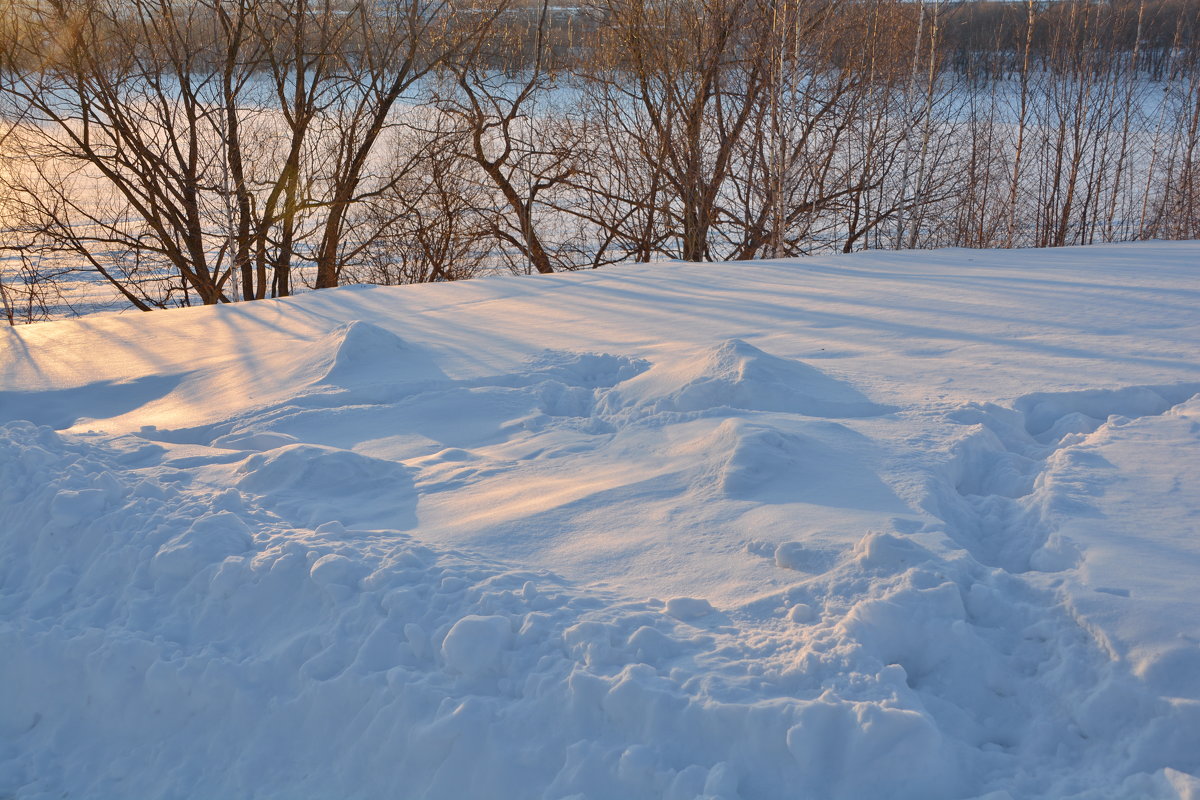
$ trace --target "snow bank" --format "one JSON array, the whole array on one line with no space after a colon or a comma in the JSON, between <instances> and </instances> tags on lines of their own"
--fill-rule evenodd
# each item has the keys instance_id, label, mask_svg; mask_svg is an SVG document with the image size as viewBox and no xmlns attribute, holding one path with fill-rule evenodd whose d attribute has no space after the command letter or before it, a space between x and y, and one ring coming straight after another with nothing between
<instances>
[{"instance_id":1,"label":"snow bank","mask_svg":"<svg viewBox=\"0 0 1200 800\"><path fill-rule=\"evenodd\" d=\"M674 265L522 281L330 293L248 307L56 323L7 334L0 364L0 649L0 795L113 797L752 798L1193 797L1200 774L1199 540L1200 316L1184 282L1200 246L1183 243L1022 255L952 251L730 266Z\"/></svg>"}]
</instances>

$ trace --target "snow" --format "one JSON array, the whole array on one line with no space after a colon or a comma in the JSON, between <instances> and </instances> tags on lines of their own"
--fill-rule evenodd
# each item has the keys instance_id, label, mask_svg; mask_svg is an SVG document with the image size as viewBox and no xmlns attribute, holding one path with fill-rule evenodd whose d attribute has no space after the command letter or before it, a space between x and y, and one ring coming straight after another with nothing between
<instances>
[{"instance_id":1,"label":"snow","mask_svg":"<svg viewBox=\"0 0 1200 800\"><path fill-rule=\"evenodd\" d=\"M279 301L138 315L103 314L0 332L0 796L566 798L1196 798L1200 783L1200 243L1146 243L1048 251L875 253L779 262L637 265L573 274L410 287L324 291Z\"/></svg>"}]
</instances>

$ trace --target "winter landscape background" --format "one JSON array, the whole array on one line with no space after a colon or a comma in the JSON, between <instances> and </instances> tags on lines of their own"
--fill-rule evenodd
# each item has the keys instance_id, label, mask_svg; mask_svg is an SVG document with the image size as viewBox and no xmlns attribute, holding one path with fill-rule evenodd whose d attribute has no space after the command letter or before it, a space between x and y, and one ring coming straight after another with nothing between
<instances>
[{"instance_id":1,"label":"winter landscape background","mask_svg":"<svg viewBox=\"0 0 1200 800\"><path fill-rule=\"evenodd\" d=\"M886 0L599 0L578 4L457 0L0 0L0 451L0 799L228 797L627 800L1200 798L1200 5L1192 0L965 2Z\"/></svg>"}]
</instances>

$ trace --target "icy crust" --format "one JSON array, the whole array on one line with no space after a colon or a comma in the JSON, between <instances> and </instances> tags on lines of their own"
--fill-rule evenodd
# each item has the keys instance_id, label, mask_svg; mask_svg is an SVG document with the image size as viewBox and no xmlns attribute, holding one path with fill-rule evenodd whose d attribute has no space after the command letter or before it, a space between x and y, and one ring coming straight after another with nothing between
<instances>
[{"instance_id":1,"label":"icy crust","mask_svg":"<svg viewBox=\"0 0 1200 800\"><path fill-rule=\"evenodd\" d=\"M521 570L427 545L400 531L348 529L336 521L308 529L279 514L275 495L305 484L301 463L249 454L238 466L239 488L210 488L188 471L167 466L163 448L135 437L76 439L22 422L0 427L0 686L21 687L0 704L0 790L23 798L200 796L502 798L962 798L1000 791L995 797L1185 797L1197 764L1181 732L1200 730L1194 707L1158 698L1106 654L1049 591L963 555L940 556L898 531L865 534L853 551L792 587L733 608L716 609L703 598L633 601L577 588L547 572ZM804 569L803 548L778 547L773 554L781 569Z\"/></svg>"}]
</instances>

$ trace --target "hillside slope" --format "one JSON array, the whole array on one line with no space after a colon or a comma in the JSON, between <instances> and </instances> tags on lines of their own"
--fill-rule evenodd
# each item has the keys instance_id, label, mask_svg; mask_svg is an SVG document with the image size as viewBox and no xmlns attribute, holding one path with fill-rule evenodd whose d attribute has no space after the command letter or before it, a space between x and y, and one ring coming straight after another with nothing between
<instances>
[{"instance_id":1,"label":"hillside slope","mask_svg":"<svg viewBox=\"0 0 1200 800\"><path fill-rule=\"evenodd\" d=\"M398 288L349 288L260 303L139 315L100 315L0 332L0 789L0 797L559 798L1194 798L1200 790L1200 243L1149 243L1049 251L876 253L790 262L637 265L587 273Z\"/></svg>"}]
</instances>

